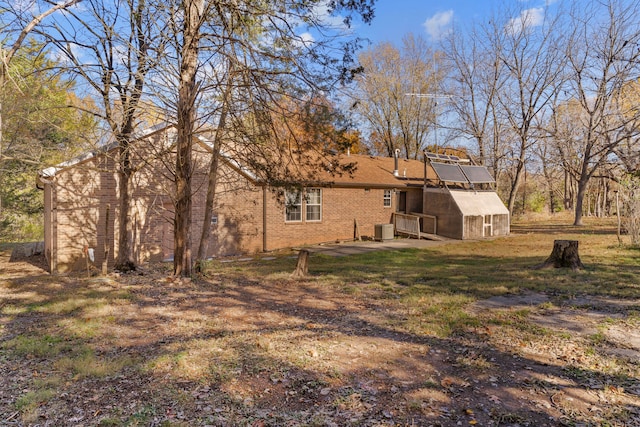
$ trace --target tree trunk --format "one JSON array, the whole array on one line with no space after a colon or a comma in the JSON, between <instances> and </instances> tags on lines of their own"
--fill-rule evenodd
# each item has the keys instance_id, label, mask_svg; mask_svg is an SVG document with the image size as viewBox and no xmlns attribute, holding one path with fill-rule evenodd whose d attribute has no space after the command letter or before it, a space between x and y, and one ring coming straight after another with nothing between
<instances>
[{"instance_id":1,"label":"tree trunk","mask_svg":"<svg viewBox=\"0 0 640 427\"><path fill-rule=\"evenodd\" d=\"M524 168L524 160L520 159L516 168L516 174L511 186L508 202L508 208L510 216L513 216L514 209L518 190L522 179Z\"/></svg>"},{"instance_id":2,"label":"tree trunk","mask_svg":"<svg viewBox=\"0 0 640 427\"><path fill-rule=\"evenodd\" d=\"M228 98L230 94L232 85L232 68L230 68L227 87L225 88L219 120L215 133L209 172L208 177L208 184L202 231L196 259L195 267L197 272L202 272L202 264L207 255L211 230L211 221L212 217L216 191L219 159L220 151L225 128L229 102Z\"/></svg>"},{"instance_id":3,"label":"tree trunk","mask_svg":"<svg viewBox=\"0 0 640 427\"><path fill-rule=\"evenodd\" d=\"M114 268L117 270L126 272L135 270L136 268L131 256L131 225L129 220L130 200L129 184L131 179L132 172L129 148L129 135L124 135L120 137L119 146L119 160L118 173L119 181L118 185L119 191L118 238L118 253Z\"/></svg>"},{"instance_id":4,"label":"tree trunk","mask_svg":"<svg viewBox=\"0 0 640 427\"><path fill-rule=\"evenodd\" d=\"M200 31L201 20L204 12L204 0L183 0L184 12L183 43L181 52L178 100L177 105L177 131L176 164L176 195L174 225L174 276L191 276L192 270L191 235L191 221L192 203L191 192L193 135L195 123L195 104L198 91L197 76L199 45L201 36Z\"/></svg>"},{"instance_id":5,"label":"tree trunk","mask_svg":"<svg viewBox=\"0 0 640 427\"><path fill-rule=\"evenodd\" d=\"M109 226L110 208L110 204L107 204L106 208L105 217L104 235L103 252L103 259L101 267L101 271L102 275L107 275L108 269L109 247Z\"/></svg>"},{"instance_id":6,"label":"tree trunk","mask_svg":"<svg viewBox=\"0 0 640 427\"><path fill-rule=\"evenodd\" d=\"M190 116L190 112L184 113L178 117L178 139L176 159L176 195L174 225L174 275L179 276L191 276L191 262L192 264L190 241L192 201L191 200L191 179L192 161L191 157L192 147L192 126L186 125L190 121L185 119L184 115Z\"/></svg>"},{"instance_id":7,"label":"tree trunk","mask_svg":"<svg viewBox=\"0 0 640 427\"><path fill-rule=\"evenodd\" d=\"M4 88L5 85L4 80L4 66L0 64L0 171L2 171L3 159L3 124L2 120L3 114L3 105L2 101ZM3 219L3 214L2 195L0 192L0 224ZM2 188L3 183L3 179L4 173L0 173L0 188ZM2 57L0 60L4 60ZM1 51L0 55L2 55Z\"/></svg>"},{"instance_id":8,"label":"tree trunk","mask_svg":"<svg viewBox=\"0 0 640 427\"><path fill-rule=\"evenodd\" d=\"M573 204L574 197L573 184L570 175L565 168L564 175L564 202L563 200L565 210L570 211L574 209L574 202Z\"/></svg>"},{"instance_id":9,"label":"tree trunk","mask_svg":"<svg viewBox=\"0 0 640 427\"><path fill-rule=\"evenodd\" d=\"M301 278L305 277L308 273L308 261L310 252L306 249L302 249L299 253L296 268L292 274L292 278Z\"/></svg>"},{"instance_id":10,"label":"tree trunk","mask_svg":"<svg viewBox=\"0 0 640 427\"><path fill-rule=\"evenodd\" d=\"M583 180L581 179L578 183L578 189L576 198L574 222L574 226L579 226L583 225L582 217L583 215L583 205L587 187L588 180Z\"/></svg>"},{"instance_id":11,"label":"tree trunk","mask_svg":"<svg viewBox=\"0 0 640 427\"><path fill-rule=\"evenodd\" d=\"M584 267L579 257L578 244L578 240L555 240L553 249L551 255L541 264L535 267L538 268L570 268L574 270L580 269Z\"/></svg>"},{"instance_id":12,"label":"tree trunk","mask_svg":"<svg viewBox=\"0 0 640 427\"><path fill-rule=\"evenodd\" d=\"M207 256L211 231L211 223L215 198L218 170L221 137L219 136L222 132L219 126L216 131L214 142L212 155L208 177L208 185L205 206L202 230L198 250L196 257L195 267L197 272L202 272L202 264ZM222 111L221 115L226 115L226 111ZM220 121L224 120L221 117Z\"/></svg>"}]
</instances>

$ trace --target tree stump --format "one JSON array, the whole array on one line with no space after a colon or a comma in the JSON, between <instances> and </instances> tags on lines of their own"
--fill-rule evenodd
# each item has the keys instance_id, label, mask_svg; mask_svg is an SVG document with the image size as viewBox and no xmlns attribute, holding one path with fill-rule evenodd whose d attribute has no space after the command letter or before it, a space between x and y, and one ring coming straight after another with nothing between
<instances>
[{"instance_id":1,"label":"tree stump","mask_svg":"<svg viewBox=\"0 0 640 427\"><path fill-rule=\"evenodd\" d=\"M579 257L578 244L578 240L555 240L551 255L541 264L535 268L570 268L574 270L580 269L584 267Z\"/></svg>"},{"instance_id":2,"label":"tree stump","mask_svg":"<svg viewBox=\"0 0 640 427\"><path fill-rule=\"evenodd\" d=\"M305 277L308 273L308 261L310 252L306 249L301 249L298 256L296 268L292 274L292 278L300 278Z\"/></svg>"}]
</instances>

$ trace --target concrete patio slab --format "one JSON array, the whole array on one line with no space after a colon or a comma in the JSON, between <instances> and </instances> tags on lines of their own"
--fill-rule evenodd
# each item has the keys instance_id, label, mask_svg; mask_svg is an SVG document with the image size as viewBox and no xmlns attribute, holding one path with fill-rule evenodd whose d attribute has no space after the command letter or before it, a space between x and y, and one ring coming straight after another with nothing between
<instances>
[{"instance_id":1,"label":"concrete patio slab","mask_svg":"<svg viewBox=\"0 0 640 427\"><path fill-rule=\"evenodd\" d=\"M461 242L460 240L455 240L451 239L438 241L434 240L406 238L395 238L397 239L386 241L354 241L326 244L317 245L305 247L311 254L321 254L339 257L366 253L378 251L396 250L414 248L425 248Z\"/></svg>"}]
</instances>

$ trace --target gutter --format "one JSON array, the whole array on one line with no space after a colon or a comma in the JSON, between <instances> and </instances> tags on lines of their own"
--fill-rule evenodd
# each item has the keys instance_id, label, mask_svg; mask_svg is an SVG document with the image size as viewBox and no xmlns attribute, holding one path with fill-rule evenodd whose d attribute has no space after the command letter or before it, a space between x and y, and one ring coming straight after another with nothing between
<instances>
[{"instance_id":1,"label":"gutter","mask_svg":"<svg viewBox=\"0 0 640 427\"><path fill-rule=\"evenodd\" d=\"M309 187L314 186L314 187L329 188L364 188L383 189L406 188L421 188L422 184L418 182L406 183L408 182L399 182L398 184L372 183L345 183L323 182L318 182L314 183L305 183L305 186Z\"/></svg>"}]
</instances>

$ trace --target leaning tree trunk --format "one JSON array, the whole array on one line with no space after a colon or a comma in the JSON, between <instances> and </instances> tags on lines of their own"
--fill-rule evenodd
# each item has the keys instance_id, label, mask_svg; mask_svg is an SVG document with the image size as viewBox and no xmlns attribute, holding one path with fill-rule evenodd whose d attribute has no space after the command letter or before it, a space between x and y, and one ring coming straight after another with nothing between
<instances>
[{"instance_id":1,"label":"leaning tree trunk","mask_svg":"<svg viewBox=\"0 0 640 427\"><path fill-rule=\"evenodd\" d=\"M580 269L584 267L579 257L578 242L577 240L555 240L551 255L541 264L535 267L538 268L570 268L574 270Z\"/></svg>"},{"instance_id":2,"label":"leaning tree trunk","mask_svg":"<svg viewBox=\"0 0 640 427\"><path fill-rule=\"evenodd\" d=\"M518 160L517 158L516 172L512 183L508 200L508 208L510 216L513 216L517 194L519 188L525 171L525 163L526 141L523 136L521 137L520 146L520 152ZM524 205L523 208L524 211Z\"/></svg>"},{"instance_id":3,"label":"leaning tree trunk","mask_svg":"<svg viewBox=\"0 0 640 427\"><path fill-rule=\"evenodd\" d=\"M204 260L206 259L208 250L211 231L211 222L213 215L213 209L216 191L220 150L220 139L219 135L222 134L221 128L218 127L214 141L213 149L209 172L207 193L206 197L202 231L195 263L196 272L202 272ZM221 115L226 115L224 108ZM224 121L221 117L220 121Z\"/></svg>"},{"instance_id":4,"label":"leaning tree trunk","mask_svg":"<svg viewBox=\"0 0 640 427\"><path fill-rule=\"evenodd\" d=\"M205 204L204 218L201 236L195 263L197 272L201 272L203 267L203 263L207 255L211 229L211 221L216 191L220 151L225 129L229 103L229 96L231 92L233 73L233 69L231 65L228 80L224 93L220 115L215 133L209 172L207 194Z\"/></svg>"}]
</instances>

